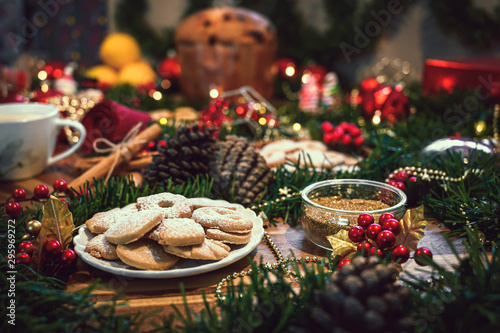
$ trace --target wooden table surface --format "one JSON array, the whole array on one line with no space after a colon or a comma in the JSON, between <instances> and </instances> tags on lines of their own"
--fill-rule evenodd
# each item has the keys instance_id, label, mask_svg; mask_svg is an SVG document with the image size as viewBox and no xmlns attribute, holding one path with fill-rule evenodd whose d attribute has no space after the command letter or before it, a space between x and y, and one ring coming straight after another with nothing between
<instances>
[{"instance_id":1,"label":"wooden table surface","mask_svg":"<svg viewBox=\"0 0 500 333\"><path fill-rule=\"evenodd\" d=\"M105 302L117 294L121 293L128 306L118 308L120 313L135 313L139 311L150 311L160 308L161 312L153 316L158 318L174 312L170 305L174 304L182 308L183 300L179 287L180 283L184 283L187 301L191 309L197 312L204 307L202 295L202 290L210 302L215 302L215 289L218 282L229 274L246 270L250 267L248 257L258 262L276 262L276 258L264 238L257 247L246 257L228 266L203 274L179 278L149 279L125 277L105 272L93 267L78 259L76 272L69 279L67 291L73 292L88 286L100 278L101 285L95 292L94 298L98 302ZM305 256L326 257L326 251L317 247L305 239L301 226L292 227L280 222L277 226L269 226L266 230L285 257L290 256L291 250L296 257ZM51 189L54 181L61 178L68 182L78 176L71 167L79 157L74 155L53 166L47 168L44 173L34 178L20 181L0 183L0 200L5 201L16 187L22 187L26 189L28 197L32 195L34 187L39 184L45 184Z\"/></svg>"}]
</instances>

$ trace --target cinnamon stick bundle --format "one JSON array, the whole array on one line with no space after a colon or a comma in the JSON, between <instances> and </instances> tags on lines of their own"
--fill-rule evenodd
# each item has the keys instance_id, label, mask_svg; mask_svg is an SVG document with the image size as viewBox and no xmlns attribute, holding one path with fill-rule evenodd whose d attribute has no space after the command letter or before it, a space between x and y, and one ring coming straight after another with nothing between
<instances>
[{"instance_id":1,"label":"cinnamon stick bundle","mask_svg":"<svg viewBox=\"0 0 500 333\"><path fill-rule=\"evenodd\" d=\"M151 141L156 139L162 134L161 126L155 123L141 132L134 138L116 150L70 183L69 187L77 190L81 187L88 181L90 181L94 178L100 178L105 176L109 173L110 169L118 167L124 162L128 162Z\"/></svg>"}]
</instances>

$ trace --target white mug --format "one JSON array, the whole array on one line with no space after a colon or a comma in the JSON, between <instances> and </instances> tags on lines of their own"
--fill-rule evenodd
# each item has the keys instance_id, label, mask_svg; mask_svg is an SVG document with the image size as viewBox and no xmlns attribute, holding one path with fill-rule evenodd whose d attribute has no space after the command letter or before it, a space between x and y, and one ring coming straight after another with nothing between
<instances>
[{"instance_id":1,"label":"white mug","mask_svg":"<svg viewBox=\"0 0 500 333\"><path fill-rule=\"evenodd\" d=\"M48 166L74 153L82 144L86 135L86 131L83 125L79 122L67 119L60 119L58 109L55 105L34 103L9 103L0 105L0 180L18 180L32 177L40 173ZM64 126L74 127L80 134L79 142L58 155L52 156L60 130Z\"/></svg>"}]
</instances>

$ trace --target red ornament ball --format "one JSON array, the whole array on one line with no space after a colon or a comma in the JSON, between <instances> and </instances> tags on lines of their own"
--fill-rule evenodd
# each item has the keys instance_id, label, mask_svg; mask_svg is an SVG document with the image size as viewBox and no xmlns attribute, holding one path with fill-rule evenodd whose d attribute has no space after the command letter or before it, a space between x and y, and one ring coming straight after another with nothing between
<instances>
[{"instance_id":1,"label":"red ornament ball","mask_svg":"<svg viewBox=\"0 0 500 333\"><path fill-rule=\"evenodd\" d=\"M421 266L425 266L427 265L426 261L427 261L433 257L432 253L429 249L425 247L421 247L416 250L414 254L414 258L416 263Z\"/></svg>"},{"instance_id":2,"label":"red ornament ball","mask_svg":"<svg viewBox=\"0 0 500 333\"><path fill-rule=\"evenodd\" d=\"M372 246L368 241L363 241L357 245L357 252L361 254L365 257L367 257L370 255Z\"/></svg>"},{"instance_id":3,"label":"red ornament ball","mask_svg":"<svg viewBox=\"0 0 500 333\"><path fill-rule=\"evenodd\" d=\"M74 251L70 249L67 249L62 252L60 260L61 264L65 267L69 267L73 266L76 262L76 255Z\"/></svg>"},{"instance_id":4,"label":"red ornament ball","mask_svg":"<svg viewBox=\"0 0 500 333\"><path fill-rule=\"evenodd\" d=\"M377 256L381 258L384 256L384 252L378 248L374 247L372 247L370 251L370 256Z\"/></svg>"},{"instance_id":5,"label":"red ornament ball","mask_svg":"<svg viewBox=\"0 0 500 333\"><path fill-rule=\"evenodd\" d=\"M398 220L394 219L389 219L382 224L382 229L385 230L389 230L396 236L398 236L402 230L402 228L401 224Z\"/></svg>"},{"instance_id":6,"label":"red ornament ball","mask_svg":"<svg viewBox=\"0 0 500 333\"><path fill-rule=\"evenodd\" d=\"M376 241L379 248L384 249L391 248L395 243L396 239L394 234L389 230L382 230L377 236L377 237Z\"/></svg>"},{"instance_id":7,"label":"red ornament ball","mask_svg":"<svg viewBox=\"0 0 500 333\"><path fill-rule=\"evenodd\" d=\"M324 121L321 125L321 130L322 128L323 133L332 132L334 129L334 127L332 123L328 121Z\"/></svg>"},{"instance_id":8,"label":"red ornament ball","mask_svg":"<svg viewBox=\"0 0 500 333\"><path fill-rule=\"evenodd\" d=\"M22 253L16 257L16 264L20 264L29 265L29 264L31 260L31 255L27 253Z\"/></svg>"},{"instance_id":9,"label":"red ornament ball","mask_svg":"<svg viewBox=\"0 0 500 333\"><path fill-rule=\"evenodd\" d=\"M13 199L17 201L20 201L26 199L27 195L25 189L21 188L17 188L13 191L12 195Z\"/></svg>"},{"instance_id":10,"label":"red ornament ball","mask_svg":"<svg viewBox=\"0 0 500 333\"><path fill-rule=\"evenodd\" d=\"M31 242L27 241L22 241L18 246L18 253L26 253L31 255L33 252L33 245Z\"/></svg>"},{"instance_id":11,"label":"red ornament ball","mask_svg":"<svg viewBox=\"0 0 500 333\"><path fill-rule=\"evenodd\" d=\"M34 189L34 197L38 199L45 199L49 197L49 189L46 185L40 184L41 185L37 185Z\"/></svg>"},{"instance_id":12,"label":"red ornament ball","mask_svg":"<svg viewBox=\"0 0 500 333\"><path fill-rule=\"evenodd\" d=\"M6 212L10 217L15 218L21 213L21 207L19 203L14 201L10 202L8 202L5 207Z\"/></svg>"},{"instance_id":13,"label":"red ornament ball","mask_svg":"<svg viewBox=\"0 0 500 333\"><path fill-rule=\"evenodd\" d=\"M379 224L382 225L383 225L384 222L390 219L394 219L396 217L391 213L383 213L379 218Z\"/></svg>"},{"instance_id":14,"label":"red ornament ball","mask_svg":"<svg viewBox=\"0 0 500 333\"><path fill-rule=\"evenodd\" d=\"M346 265L350 265L351 263L351 259L345 258L341 260L340 260L337 266L338 270L341 270L342 267Z\"/></svg>"},{"instance_id":15,"label":"red ornament ball","mask_svg":"<svg viewBox=\"0 0 500 333\"><path fill-rule=\"evenodd\" d=\"M398 262L401 264L406 262L409 258L410 253L408 249L404 246L403 245L399 245L394 248L392 254L392 259L394 262Z\"/></svg>"},{"instance_id":16,"label":"red ornament ball","mask_svg":"<svg viewBox=\"0 0 500 333\"><path fill-rule=\"evenodd\" d=\"M53 187L55 191L64 192L68 189L68 187L67 182L63 179L59 179L54 182Z\"/></svg>"},{"instance_id":17,"label":"red ornament ball","mask_svg":"<svg viewBox=\"0 0 500 333\"><path fill-rule=\"evenodd\" d=\"M59 241L55 240L49 240L51 241L47 241L44 245L44 254L50 257L56 257L60 255L62 251L62 246Z\"/></svg>"},{"instance_id":18,"label":"red ornament ball","mask_svg":"<svg viewBox=\"0 0 500 333\"><path fill-rule=\"evenodd\" d=\"M354 145L359 148L363 146L364 144L364 139L361 135L356 137L355 137L354 141Z\"/></svg>"},{"instance_id":19,"label":"red ornament ball","mask_svg":"<svg viewBox=\"0 0 500 333\"><path fill-rule=\"evenodd\" d=\"M360 214L357 221L359 226L363 227L365 229L369 227L369 225L373 224L374 222L374 216L368 213L362 213L364 214Z\"/></svg>"},{"instance_id":20,"label":"red ornament ball","mask_svg":"<svg viewBox=\"0 0 500 333\"><path fill-rule=\"evenodd\" d=\"M362 226L352 226L348 233L348 236L351 241L356 243L361 241L364 240L365 236L365 232Z\"/></svg>"},{"instance_id":21,"label":"red ornament ball","mask_svg":"<svg viewBox=\"0 0 500 333\"><path fill-rule=\"evenodd\" d=\"M395 180L399 182L406 182L406 181L409 177L408 173L407 173L404 171L399 171L394 177Z\"/></svg>"},{"instance_id":22,"label":"red ornament ball","mask_svg":"<svg viewBox=\"0 0 500 333\"><path fill-rule=\"evenodd\" d=\"M369 239L376 240L378 235L382 230L382 226L380 224L374 223L370 225L369 225L366 231L366 235Z\"/></svg>"}]
</instances>

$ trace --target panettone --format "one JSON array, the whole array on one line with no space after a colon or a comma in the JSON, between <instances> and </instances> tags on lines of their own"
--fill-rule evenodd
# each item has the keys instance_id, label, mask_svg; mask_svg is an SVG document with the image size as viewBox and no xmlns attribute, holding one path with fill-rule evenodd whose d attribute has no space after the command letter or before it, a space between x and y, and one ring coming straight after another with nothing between
<instances>
[{"instance_id":1,"label":"panettone","mask_svg":"<svg viewBox=\"0 0 500 333\"><path fill-rule=\"evenodd\" d=\"M250 85L266 98L272 97L275 71L273 66L277 48L277 38L275 28L269 20L260 14L246 9L227 7L216 7L195 13L184 20L176 29L175 40L178 58L181 68L180 82L184 93L189 100L198 100L206 98L210 90L215 88L221 91L236 89L245 85Z\"/></svg>"}]
</instances>

